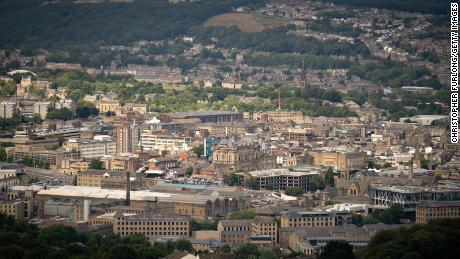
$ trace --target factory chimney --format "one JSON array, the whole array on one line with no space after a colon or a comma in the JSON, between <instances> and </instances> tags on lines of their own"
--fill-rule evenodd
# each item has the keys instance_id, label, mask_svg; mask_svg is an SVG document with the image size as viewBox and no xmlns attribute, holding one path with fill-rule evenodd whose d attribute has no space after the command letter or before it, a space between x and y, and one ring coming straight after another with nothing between
<instances>
[{"instance_id":1,"label":"factory chimney","mask_svg":"<svg viewBox=\"0 0 460 259\"><path fill-rule=\"evenodd\" d=\"M412 185L413 177L413 172L414 168L413 167L414 160L412 157L409 163L409 170L408 174L409 184Z\"/></svg>"},{"instance_id":2,"label":"factory chimney","mask_svg":"<svg viewBox=\"0 0 460 259\"><path fill-rule=\"evenodd\" d=\"M280 93L280 89L278 89L278 112L282 111L281 110L281 102Z\"/></svg>"},{"instance_id":3,"label":"factory chimney","mask_svg":"<svg viewBox=\"0 0 460 259\"><path fill-rule=\"evenodd\" d=\"M130 206L130 193L131 189L130 178L130 174L128 170L126 173L126 197L125 204L126 206Z\"/></svg>"}]
</instances>

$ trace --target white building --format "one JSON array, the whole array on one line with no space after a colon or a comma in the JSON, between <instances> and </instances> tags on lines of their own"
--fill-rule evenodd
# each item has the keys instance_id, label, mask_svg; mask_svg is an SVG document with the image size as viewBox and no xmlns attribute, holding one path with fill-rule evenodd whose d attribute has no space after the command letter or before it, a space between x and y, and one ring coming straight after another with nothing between
<instances>
[{"instance_id":1,"label":"white building","mask_svg":"<svg viewBox=\"0 0 460 259\"><path fill-rule=\"evenodd\" d=\"M71 139L65 144L65 148L70 151L72 150L81 152L80 153L81 158L85 159L89 159L98 158L109 155L116 155L116 141L112 140L110 136L95 136L93 140L89 140Z\"/></svg>"},{"instance_id":2,"label":"white building","mask_svg":"<svg viewBox=\"0 0 460 259\"><path fill-rule=\"evenodd\" d=\"M162 135L152 134L149 130L144 130L141 135L141 143L144 150L148 150L171 151L186 151L190 150L191 137L178 137L166 135Z\"/></svg>"}]
</instances>

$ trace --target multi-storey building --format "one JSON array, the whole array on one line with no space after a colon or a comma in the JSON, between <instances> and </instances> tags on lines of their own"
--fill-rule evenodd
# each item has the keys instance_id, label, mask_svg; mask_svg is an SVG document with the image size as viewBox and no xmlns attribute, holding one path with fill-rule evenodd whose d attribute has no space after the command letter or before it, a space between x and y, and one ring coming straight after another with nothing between
<instances>
[{"instance_id":1,"label":"multi-storey building","mask_svg":"<svg viewBox=\"0 0 460 259\"><path fill-rule=\"evenodd\" d=\"M269 170L254 171L247 173L251 178L255 180L257 188L261 190L284 190L289 187L301 187L304 191L308 191L308 182L314 175L318 175L318 172L302 172L290 171L287 169L267 169Z\"/></svg>"},{"instance_id":2,"label":"multi-storey building","mask_svg":"<svg viewBox=\"0 0 460 259\"><path fill-rule=\"evenodd\" d=\"M16 148L20 149L31 150L40 150L51 149L56 147L60 144L59 143L57 138L37 137L30 137L23 135L15 135L12 142L14 143Z\"/></svg>"},{"instance_id":3,"label":"multi-storey building","mask_svg":"<svg viewBox=\"0 0 460 259\"><path fill-rule=\"evenodd\" d=\"M102 187L104 179L111 178L109 179L120 180L126 180L126 173L124 172L119 171L101 170L86 170L88 171L79 172L77 175L77 186Z\"/></svg>"},{"instance_id":4,"label":"multi-storey building","mask_svg":"<svg viewBox=\"0 0 460 259\"><path fill-rule=\"evenodd\" d=\"M190 150L191 137L178 137L167 135L163 135L153 134L148 130L143 130L141 137L141 142L143 150L148 150L171 151L186 151Z\"/></svg>"},{"instance_id":5,"label":"multi-storey building","mask_svg":"<svg viewBox=\"0 0 460 259\"><path fill-rule=\"evenodd\" d=\"M13 217L16 219L24 219L24 203L21 201L2 201L4 202L0 202L0 213L1 213L12 216Z\"/></svg>"},{"instance_id":6,"label":"multi-storey building","mask_svg":"<svg viewBox=\"0 0 460 259\"><path fill-rule=\"evenodd\" d=\"M5 190L19 184L19 179L17 176L18 169L3 169L1 166L3 163L4 162L0 162L0 190Z\"/></svg>"},{"instance_id":7,"label":"multi-storey building","mask_svg":"<svg viewBox=\"0 0 460 259\"><path fill-rule=\"evenodd\" d=\"M48 110L51 106L51 102L35 102L33 106L34 108L34 114L35 114L39 115L42 120L46 118L48 111Z\"/></svg>"},{"instance_id":8,"label":"multi-storey building","mask_svg":"<svg viewBox=\"0 0 460 259\"><path fill-rule=\"evenodd\" d=\"M277 244L278 240L278 229L277 224L272 218L262 217L256 217L252 222L251 237L258 237L262 236L265 237L269 237L273 245Z\"/></svg>"},{"instance_id":9,"label":"multi-storey building","mask_svg":"<svg viewBox=\"0 0 460 259\"><path fill-rule=\"evenodd\" d=\"M440 201L436 202L423 202L419 204L416 208L416 223L428 223L433 220L445 219L460 218L460 201Z\"/></svg>"},{"instance_id":10,"label":"multi-storey building","mask_svg":"<svg viewBox=\"0 0 460 259\"><path fill-rule=\"evenodd\" d=\"M89 159L98 158L102 157L106 155L116 155L116 142L112 140L109 136L95 136L94 140L90 140L70 139L66 144L65 142L64 148L69 151L77 151L80 153L80 157L84 159Z\"/></svg>"},{"instance_id":11,"label":"multi-storey building","mask_svg":"<svg viewBox=\"0 0 460 259\"><path fill-rule=\"evenodd\" d=\"M393 186L371 185L370 189L371 203L375 206L386 208L394 204L400 204L405 211L410 211L414 212L419 204L426 201L435 201L439 202L444 201L460 201L460 188L434 188L415 186Z\"/></svg>"},{"instance_id":12,"label":"multi-storey building","mask_svg":"<svg viewBox=\"0 0 460 259\"><path fill-rule=\"evenodd\" d=\"M300 128L290 128L285 131L282 132L282 136L284 137L285 141L292 142L294 141L299 143L301 145L305 145L307 142L312 140L313 136L313 134L310 129Z\"/></svg>"},{"instance_id":13,"label":"multi-storey building","mask_svg":"<svg viewBox=\"0 0 460 259\"><path fill-rule=\"evenodd\" d=\"M291 234L289 236L289 248L296 252L301 252L307 256L311 256L317 254L321 254L329 241L336 240L344 241L351 245L354 252L366 246L371 238L370 234L363 228L353 227L321 227L323 228L297 229L293 229Z\"/></svg>"},{"instance_id":14,"label":"multi-storey building","mask_svg":"<svg viewBox=\"0 0 460 259\"><path fill-rule=\"evenodd\" d=\"M186 237L190 236L191 231L190 226L190 221L189 217L176 215L165 215L148 212L141 214L129 216L124 216L122 212L118 212L114 215L113 232L122 236L127 236L135 234L142 234L151 240L164 237L175 238Z\"/></svg>"},{"instance_id":15,"label":"multi-storey building","mask_svg":"<svg viewBox=\"0 0 460 259\"><path fill-rule=\"evenodd\" d=\"M308 228L317 227L336 226L336 218L332 213L320 211L306 211L304 212L290 212L281 216L281 227L286 227L303 228L307 227Z\"/></svg>"},{"instance_id":16,"label":"multi-storey building","mask_svg":"<svg viewBox=\"0 0 460 259\"><path fill-rule=\"evenodd\" d=\"M127 153L132 153L136 151L140 147L141 143L141 127L133 123L122 123L115 126L116 146L116 154Z\"/></svg>"},{"instance_id":17,"label":"multi-storey building","mask_svg":"<svg viewBox=\"0 0 460 259\"><path fill-rule=\"evenodd\" d=\"M274 168L276 162L275 157L269 156L261 151L259 144L243 139L238 140L230 139L224 139L217 145L213 147L212 158L212 163L217 166L224 166L231 170L246 170L244 171L266 169Z\"/></svg>"},{"instance_id":18,"label":"multi-storey building","mask_svg":"<svg viewBox=\"0 0 460 259\"><path fill-rule=\"evenodd\" d=\"M221 220L218 224L217 231L220 233L222 242L231 245L248 242L251 236L252 220L248 219L249 220Z\"/></svg>"},{"instance_id":19,"label":"multi-storey building","mask_svg":"<svg viewBox=\"0 0 460 259\"><path fill-rule=\"evenodd\" d=\"M303 117L301 112L297 111L269 111L265 112L255 113L253 115L253 121L271 122L284 123L289 122L293 122L299 124L304 123L304 117Z\"/></svg>"},{"instance_id":20,"label":"multi-storey building","mask_svg":"<svg viewBox=\"0 0 460 259\"><path fill-rule=\"evenodd\" d=\"M12 118L13 116L17 111L17 106L16 102L2 101L0 104L0 117L8 119L8 118Z\"/></svg>"}]
</instances>

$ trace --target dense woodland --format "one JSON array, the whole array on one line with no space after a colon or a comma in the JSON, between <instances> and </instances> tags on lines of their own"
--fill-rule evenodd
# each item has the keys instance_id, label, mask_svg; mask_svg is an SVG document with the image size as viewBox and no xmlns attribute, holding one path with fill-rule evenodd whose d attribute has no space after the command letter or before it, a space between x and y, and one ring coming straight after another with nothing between
<instances>
[{"instance_id":1,"label":"dense woodland","mask_svg":"<svg viewBox=\"0 0 460 259\"><path fill-rule=\"evenodd\" d=\"M3 28L9 28L0 32L0 46L10 46L16 48L20 45L34 47L40 47L48 49L61 48L68 44L125 44L140 40L157 40L175 37L186 32L191 26L198 25L208 18L218 14L231 11L233 7L245 5L255 7L264 4L267 0L203 0L195 2L187 2L170 5L167 0L136 0L131 3L111 2L88 4L76 4L72 1L12 0L1 0L0 5L0 22Z\"/></svg>"}]
</instances>

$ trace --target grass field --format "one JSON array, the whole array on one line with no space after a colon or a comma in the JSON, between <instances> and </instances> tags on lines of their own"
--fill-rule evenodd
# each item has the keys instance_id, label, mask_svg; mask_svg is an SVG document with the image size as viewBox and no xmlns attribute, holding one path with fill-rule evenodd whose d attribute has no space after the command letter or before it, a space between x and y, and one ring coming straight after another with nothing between
<instances>
[{"instance_id":1,"label":"grass field","mask_svg":"<svg viewBox=\"0 0 460 259\"><path fill-rule=\"evenodd\" d=\"M241 31L248 32L259 32L269 28L280 26L287 24L287 19L278 18L266 16L260 14L252 13L227 13L219 15L210 18L203 24L206 26L227 26L225 27L233 26L237 26Z\"/></svg>"}]
</instances>

